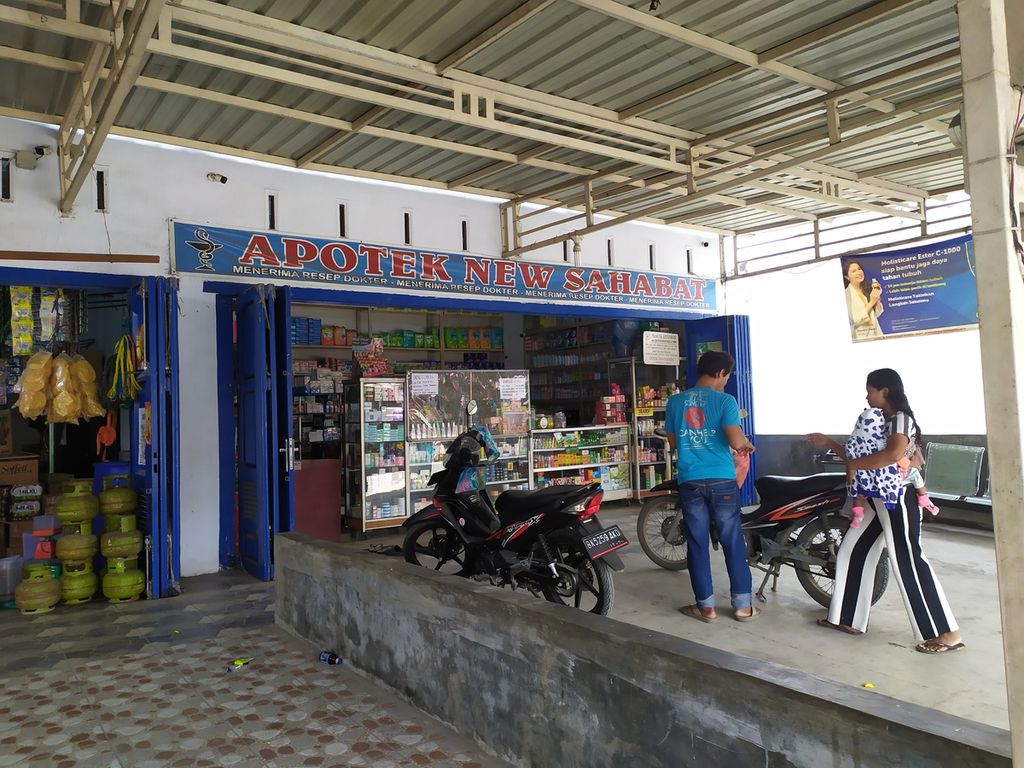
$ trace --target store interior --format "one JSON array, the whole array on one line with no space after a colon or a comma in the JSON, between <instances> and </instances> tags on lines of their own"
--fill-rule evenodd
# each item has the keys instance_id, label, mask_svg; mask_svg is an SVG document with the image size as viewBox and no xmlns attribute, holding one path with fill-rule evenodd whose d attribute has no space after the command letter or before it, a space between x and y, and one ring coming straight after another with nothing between
<instances>
[{"instance_id":1,"label":"store interior","mask_svg":"<svg viewBox=\"0 0 1024 768\"><path fill-rule=\"evenodd\" d=\"M291 433L295 530L331 540L346 532L361 537L375 530L396 527L432 498L428 481L450 440L470 424L488 426L503 455L482 469L487 490L494 496L509 488L538 488L553 484L602 483L606 499L638 499L668 476L663 441L653 433L663 423L666 398L686 385L686 320L624 317L573 317L339 306L292 301L286 329L290 345ZM643 363L644 332L671 334L679 358L669 365ZM465 411L468 400L477 402L478 412L471 420Z\"/></svg>"},{"instance_id":2,"label":"store interior","mask_svg":"<svg viewBox=\"0 0 1024 768\"><path fill-rule=\"evenodd\" d=\"M0 289L0 554L0 602L30 615L52 611L58 602L74 606L102 596L113 602L130 602L142 596L145 581L138 559L144 544L136 519L137 495L130 467L132 405L140 390L137 360L146 353L138 344L140 324L132 320L129 289L2 285Z\"/></svg>"}]
</instances>

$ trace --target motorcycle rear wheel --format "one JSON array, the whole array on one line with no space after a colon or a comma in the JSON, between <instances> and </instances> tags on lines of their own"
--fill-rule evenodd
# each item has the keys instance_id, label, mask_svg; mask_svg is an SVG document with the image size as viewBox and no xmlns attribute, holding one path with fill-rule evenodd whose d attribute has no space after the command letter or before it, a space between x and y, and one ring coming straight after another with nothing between
<instances>
[{"instance_id":1,"label":"motorcycle rear wheel","mask_svg":"<svg viewBox=\"0 0 1024 768\"><path fill-rule=\"evenodd\" d=\"M673 571L685 570L688 564L686 539L681 527L680 512L677 505L677 497L674 493L668 495L652 497L645 501L638 516L637 529L638 540L645 554L658 566Z\"/></svg>"},{"instance_id":2,"label":"motorcycle rear wheel","mask_svg":"<svg viewBox=\"0 0 1024 768\"><path fill-rule=\"evenodd\" d=\"M427 520L412 526L407 533L403 543L403 552L405 560L409 563L426 567L438 572L462 576L466 574L466 553L464 544L457 534L444 524L436 520Z\"/></svg>"},{"instance_id":3,"label":"motorcycle rear wheel","mask_svg":"<svg viewBox=\"0 0 1024 768\"><path fill-rule=\"evenodd\" d=\"M818 555L823 562L822 566L796 564L796 574L801 585L810 597L823 607L829 608L834 589L836 563L828 548L829 540L833 541L836 553L849 529L849 521L843 517L830 517L824 530L820 520L814 520L802 529L797 539L797 544L806 545L809 553ZM889 564L886 552L884 550L875 571L872 598L872 606L879 601L887 588L890 572Z\"/></svg>"},{"instance_id":4,"label":"motorcycle rear wheel","mask_svg":"<svg viewBox=\"0 0 1024 768\"><path fill-rule=\"evenodd\" d=\"M556 558L556 568L561 576L557 583L548 577L542 584L542 591L546 600L604 616L610 615L614 600L614 585L611 568L601 559L591 561L581 541L569 534L553 533L546 538Z\"/></svg>"}]
</instances>

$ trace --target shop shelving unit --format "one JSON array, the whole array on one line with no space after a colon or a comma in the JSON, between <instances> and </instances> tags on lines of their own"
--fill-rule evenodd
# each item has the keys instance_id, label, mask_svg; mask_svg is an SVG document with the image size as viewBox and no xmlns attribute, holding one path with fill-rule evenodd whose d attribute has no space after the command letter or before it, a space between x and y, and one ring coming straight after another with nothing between
<instances>
[{"instance_id":1,"label":"shop shelving unit","mask_svg":"<svg viewBox=\"0 0 1024 768\"><path fill-rule=\"evenodd\" d=\"M346 521L349 527L362 534L370 530L399 526L410 515L406 462L405 378L367 378L349 384L346 388L345 416L346 420L345 471L349 481L346 485Z\"/></svg>"},{"instance_id":2,"label":"shop shelving unit","mask_svg":"<svg viewBox=\"0 0 1024 768\"><path fill-rule=\"evenodd\" d=\"M664 439L654 434L655 428L664 428L665 420L666 400L662 398L639 400L639 394L644 387L660 389L676 378L678 369L674 367L644 365L637 357L615 359L608 361L609 381L618 385L627 398L627 412L635 439L633 447L633 485L635 498L641 499L651 495L650 489L672 475L671 460L667 453L667 444Z\"/></svg>"},{"instance_id":3,"label":"shop shelving unit","mask_svg":"<svg viewBox=\"0 0 1024 768\"><path fill-rule=\"evenodd\" d=\"M583 484L598 481L602 484L605 500L632 498L632 444L630 425L624 423L589 427L533 430L531 434L531 487L539 488L554 484Z\"/></svg>"},{"instance_id":4,"label":"shop shelving unit","mask_svg":"<svg viewBox=\"0 0 1024 768\"><path fill-rule=\"evenodd\" d=\"M589 422L594 417L594 404L597 398L608 393L608 384L606 363L612 352L612 331L614 320L602 320L590 322L572 321L552 327L540 327L533 324L524 333L524 346L527 366L530 370L531 393L533 402L538 412L550 415L558 411L574 411L581 423Z\"/></svg>"},{"instance_id":5,"label":"shop shelving unit","mask_svg":"<svg viewBox=\"0 0 1024 768\"><path fill-rule=\"evenodd\" d=\"M310 386L312 377L304 373L293 373L292 401L293 405L293 437L299 449L297 457L299 461L311 459L341 458L342 426L344 407L342 391L322 392Z\"/></svg>"},{"instance_id":6,"label":"shop shelving unit","mask_svg":"<svg viewBox=\"0 0 1024 768\"><path fill-rule=\"evenodd\" d=\"M408 470L411 505L413 509L423 506L431 498L434 489L427 485L430 474L440 468L439 464L450 441L470 425L486 425L503 456L481 467L487 489L493 495L510 488L530 487L528 426L530 403L529 376L526 370L446 371L411 371L407 376L409 396L408 424L410 429ZM471 399L477 402L478 412L470 418L466 413L466 406Z\"/></svg>"},{"instance_id":7,"label":"shop shelving unit","mask_svg":"<svg viewBox=\"0 0 1024 768\"><path fill-rule=\"evenodd\" d=\"M322 305L293 304L293 315L297 317L318 317L324 325L342 326L360 337L380 337L394 366L400 370L410 366L433 369L462 364L464 355L470 353L485 359L488 364L502 365L505 357L503 316L496 314L406 310L400 311L372 308L326 308ZM456 334L466 345L452 344L449 332L476 327L502 328L501 343L495 345L492 338L487 346L468 346L471 341L469 334ZM307 344L293 343L293 351L306 351L328 355L334 353L351 356L351 344L338 345L314 343ZM412 343L390 343L400 329L413 331Z\"/></svg>"}]
</instances>

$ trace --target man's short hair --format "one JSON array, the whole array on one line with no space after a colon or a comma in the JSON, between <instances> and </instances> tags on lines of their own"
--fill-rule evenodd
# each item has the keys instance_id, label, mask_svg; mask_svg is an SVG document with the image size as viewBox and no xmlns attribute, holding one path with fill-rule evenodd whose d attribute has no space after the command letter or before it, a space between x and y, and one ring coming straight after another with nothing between
<instances>
[{"instance_id":1,"label":"man's short hair","mask_svg":"<svg viewBox=\"0 0 1024 768\"><path fill-rule=\"evenodd\" d=\"M698 361L697 368L699 376L704 376L717 377L721 371L725 371L727 375L732 373L735 365L735 361L731 354L721 351L708 351L701 355Z\"/></svg>"}]
</instances>

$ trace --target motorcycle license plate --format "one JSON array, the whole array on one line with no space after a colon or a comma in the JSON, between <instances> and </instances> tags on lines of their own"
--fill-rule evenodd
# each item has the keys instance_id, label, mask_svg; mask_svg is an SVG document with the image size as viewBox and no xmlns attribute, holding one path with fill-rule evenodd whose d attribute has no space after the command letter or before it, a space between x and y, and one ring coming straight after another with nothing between
<instances>
[{"instance_id":1,"label":"motorcycle license plate","mask_svg":"<svg viewBox=\"0 0 1024 768\"><path fill-rule=\"evenodd\" d=\"M627 545L628 542L618 525L614 525L596 533L583 537L583 543L589 556L596 559L608 553Z\"/></svg>"}]
</instances>

